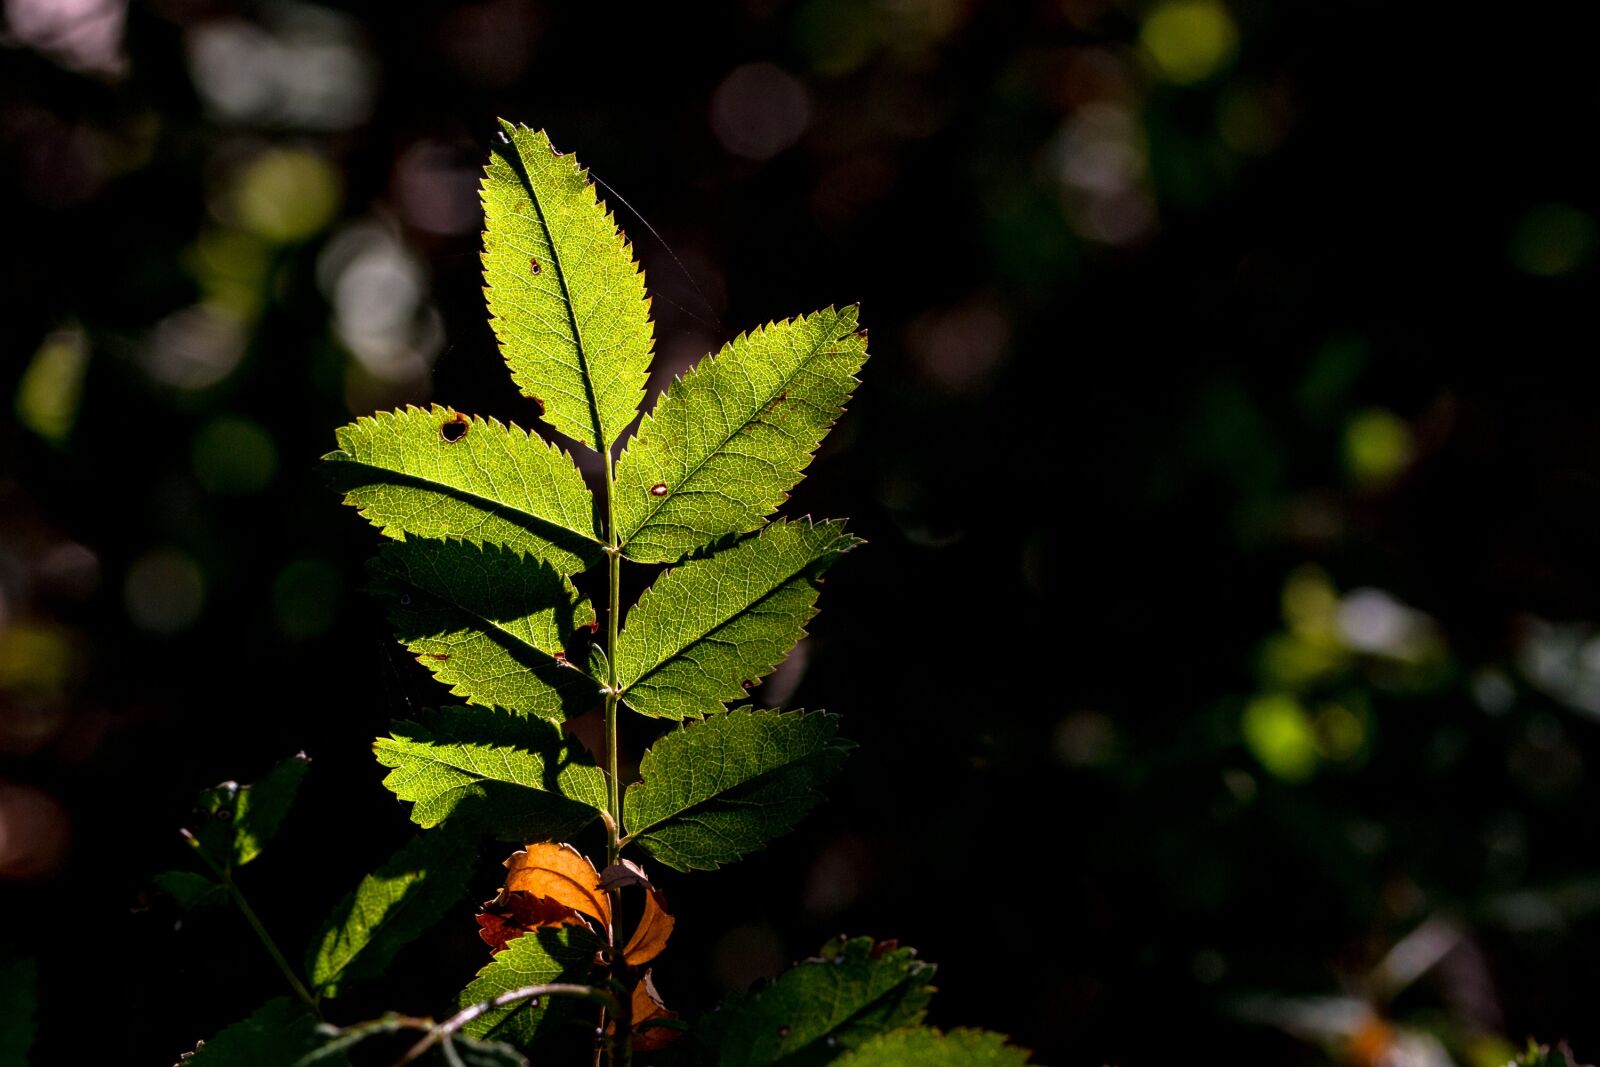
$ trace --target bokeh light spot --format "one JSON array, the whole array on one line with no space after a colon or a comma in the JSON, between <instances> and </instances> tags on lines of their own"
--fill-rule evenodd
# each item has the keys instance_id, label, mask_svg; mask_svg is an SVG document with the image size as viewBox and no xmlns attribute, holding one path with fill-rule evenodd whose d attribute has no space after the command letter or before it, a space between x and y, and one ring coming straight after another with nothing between
<instances>
[{"instance_id":1,"label":"bokeh light spot","mask_svg":"<svg viewBox=\"0 0 1600 1067\"><path fill-rule=\"evenodd\" d=\"M1315 771L1318 761L1318 738L1310 715L1296 699L1286 694L1269 694L1252 699L1244 709L1242 721L1243 736L1248 748L1265 769L1281 780L1298 783L1308 780Z\"/></svg>"},{"instance_id":2,"label":"bokeh light spot","mask_svg":"<svg viewBox=\"0 0 1600 1067\"><path fill-rule=\"evenodd\" d=\"M713 132L729 152L747 159L765 161L794 145L805 131L811 116L811 103L805 86L793 76L772 63L755 63L736 68L723 81L712 95L710 119Z\"/></svg>"},{"instance_id":3,"label":"bokeh light spot","mask_svg":"<svg viewBox=\"0 0 1600 1067\"><path fill-rule=\"evenodd\" d=\"M1238 44L1237 28L1227 9L1215 0L1170 0L1152 7L1140 28L1140 42L1159 75L1165 80L1182 85L1198 83L1218 72L1234 58Z\"/></svg>"},{"instance_id":4,"label":"bokeh light spot","mask_svg":"<svg viewBox=\"0 0 1600 1067\"><path fill-rule=\"evenodd\" d=\"M77 418L89 354L87 338L81 328L74 327L49 334L22 374L15 398L15 409L20 423L52 443L61 443L68 437Z\"/></svg>"},{"instance_id":5,"label":"bokeh light spot","mask_svg":"<svg viewBox=\"0 0 1600 1067\"><path fill-rule=\"evenodd\" d=\"M1413 437L1408 424L1394 413L1383 409L1370 409L1355 415L1347 425L1344 438L1344 458L1347 471L1355 485L1365 488L1379 488L1393 483L1411 463L1414 453Z\"/></svg>"},{"instance_id":6,"label":"bokeh light spot","mask_svg":"<svg viewBox=\"0 0 1600 1067\"><path fill-rule=\"evenodd\" d=\"M1576 208L1565 204L1546 204L1533 209L1523 216L1514 232L1511 244L1511 258L1517 268L1526 273L1543 277L1558 277L1572 273L1584 264L1595 245L1596 227L1593 218Z\"/></svg>"},{"instance_id":7,"label":"bokeh light spot","mask_svg":"<svg viewBox=\"0 0 1600 1067\"><path fill-rule=\"evenodd\" d=\"M124 585L125 606L133 622L142 629L160 635L175 634L193 625L199 617L205 598L205 584L203 574L195 561L185 554L171 549L159 549L145 553L130 567Z\"/></svg>"},{"instance_id":8,"label":"bokeh light spot","mask_svg":"<svg viewBox=\"0 0 1600 1067\"><path fill-rule=\"evenodd\" d=\"M271 243L288 244L303 241L323 229L333 219L341 200L341 179L333 166L319 155L298 148L268 151L249 163L239 175L233 198L233 209L241 226Z\"/></svg>"},{"instance_id":9,"label":"bokeh light spot","mask_svg":"<svg viewBox=\"0 0 1600 1067\"><path fill-rule=\"evenodd\" d=\"M280 571L273 584L272 595L275 616L280 631L290 639L301 640L317 636L327 631L335 621L342 588L340 573L334 565L323 559L303 559L291 562Z\"/></svg>"},{"instance_id":10,"label":"bokeh light spot","mask_svg":"<svg viewBox=\"0 0 1600 1067\"><path fill-rule=\"evenodd\" d=\"M193 471L202 486L213 493L238 495L256 492L270 484L278 468L277 448L265 427L253 420L237 416L220 416L207 423L196 433L191 452Z\"/></svg>"}]
</instances>

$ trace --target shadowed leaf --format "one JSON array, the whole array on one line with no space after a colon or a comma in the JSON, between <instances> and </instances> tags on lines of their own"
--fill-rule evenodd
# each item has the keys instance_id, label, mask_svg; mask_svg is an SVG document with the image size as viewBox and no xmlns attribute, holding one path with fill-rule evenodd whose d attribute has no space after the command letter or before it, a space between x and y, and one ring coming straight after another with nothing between
<instances>
[{"instance_id":1,"label":"shadowed leaf","mask_svg":"<svg viewBox=\"0 0 1600 1067\"><path fill-rule=\"evenodd\" d=\"M292 1064L323 1046L325 1037L318 1033L316 1020L303 1005L284 996L268 1002L244 1020L227 1027L181 1058L179 1067L281 1067ZM341 1053L316 1061L331 1067L342 1067L348 1062Z\"/></svg>"},{"instance_id":2,"label":"shadowed leaf","mask_svg":"<svg viewBox=\"0 0 1600 1067\"><path fill-rule=\"evenodd\" d=\"M409 540L388 545L371 565L373 590L390 602L389 617L399 637L452 693L469 701L558 720L582 712L598 698L597 686L582 672L566 665L566 649L574 643L576 629L594 624L593 608L549 564L497 546L479 546L457 540Z\"/></svg>"},{"instance_id":3,"label":"shadowed leaf","mask_svg":"<svg viewBox=\"0 0 1600 1067\"><path fill-rule=\"evenodd\" d=\"M310 762L302 753L279 764L254 784L242 786L230 781L202 792L197 799L196 825L191 828L191 836L203 856L216 868L227 870L252 862L276 833L289 810Z\"/></svg>"},{"instance_id":4,"label":"shadowed leaf","mask_svg":"<svg viewBox=\"0 0 1600 1067\"><path fill-rule=\"evenodd\" d=\"M943 1033L935 1029L909 1028L882 1034L867 1041L839 1063L851 1067L902 1067L913 1064L919 1067L1026 1067L1030 1060L1029 1051L1008 1044L1005 1035L973 1029L958 1029Z\"/></svg>"},{"instance_id":5,"label":"shadowed leaf","mask_svg":"<svg viewBox=\"0 0 1600 1067\"><path fill-rule=\"evenodd\" d=\"M524 841L572 836L596 818L605 805L605 777L578 745L552 724L492 710L454 707L430 712L423 724L396 722L391 737L376 740L374 747L379 763L392 769L383 782L400 800L413 802L411 818L421 826L432 827L448 817L504 839Z\"/></svg>"}]
</instances>

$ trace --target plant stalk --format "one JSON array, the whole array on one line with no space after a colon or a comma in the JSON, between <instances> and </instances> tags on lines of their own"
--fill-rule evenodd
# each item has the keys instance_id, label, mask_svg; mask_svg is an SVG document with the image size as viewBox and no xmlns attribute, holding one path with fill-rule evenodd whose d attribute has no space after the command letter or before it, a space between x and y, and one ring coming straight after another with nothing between
<instances>
[{"instance_id":1,"label":"plant stalk","mask_svg":"<svg viewBox=\"0 0 1600 1067\"><path fill-rule=\"evenodd\" d=\"M267 951L297 997L303 1001L318 1017L322 1018L318 999L312 995L287 961L257 915L235 883L230 872L221 872L221 880L237 907Z\"/></svg>"},{"instance_id":2,"label":"plant stalk","mask_svg":"<svg viewBox=\"0 0 1600 1067\"><path fill-rule=\"evenodd\" d=\"M604 712L605 726L606 767L608 787L607 865L614 865L619 861L622 817L618 746L618 723L619 683L617 657L621 590L620 542L617 527L615 501L616 486L612 454L609 448L606 452L606 523L608 578L608 597L606 651L608 671ZM631 1063L631 1035L628 1031L629 1020L621 1007L609 1006L616 1020L616 1033L609 1046L611 1063L623 1067ZM610 894L613 917L621 914L621 889L611 889ZM607 925L607 941L615 952L617 940L612 924ZM607 1006L602 1004L599 1031L604 1035Z\"/></svg>"}]
</instances>

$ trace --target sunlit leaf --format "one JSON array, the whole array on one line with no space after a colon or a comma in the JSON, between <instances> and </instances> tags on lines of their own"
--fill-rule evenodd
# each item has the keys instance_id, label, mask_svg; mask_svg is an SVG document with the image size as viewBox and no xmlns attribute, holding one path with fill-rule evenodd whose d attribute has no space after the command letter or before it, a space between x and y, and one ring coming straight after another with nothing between
<instances>
[{"instance_id":1,"label":"sunlit leaf","mask_svg":"<svg viewBox=\"0 0 1600 1067\"><path fill-rule=\"evenodd\" d=\"M567 649L576 643L576 629L594 624L594 610L550 564L498 546L478 546L465 541L413 539L387 545L372 563L373 590L389 601L389 618L401 640L453 693L476 704L491 705L546 718L561 719L582 712L598 698L597 686L581 671L566 665Z\"/></svg>"},{"instance_id":2,"label":"sunlit leaf","mask_svg":"<svg viewBox=\"0 0 1600 1067\"><path fill-rule=\"evenodd\" d=\"M624 801L624 824L630 839L666 865L679 869L714 869L758 849L795 826L821 798L815 787L838 772L851 745L837 736L837 717L824 712L783 712L737 709L666 734L644 755L640 765L641 781L629 786Z\"/></svg>"},{"instance_id":3,"label":"sunlit leaf","mask_svg":"<svg viewBox=\"0 0 1600 1067\"><path fill-rule=\"evenodd\" d=\"M517 427L435 406L427 410L412 407L362 418L338 431L340 449L322 457L328 479L363 516L390 537L461 538L478 543L491 543L547 561L563 576L586 568L601 556L592 497L570 455Z\"/></svg>"},{"instance_id":4,"label":"sunlit leaf","mask_svg":"<svg viewBox=\"0 0 1600 1067\"><path fill-rule=\"evenodd\" d=\"M644 910L640 920L623 951L624 962L636 967L652 960L663 951L675 926L675 918L666 907L664 893L652 886L647 886Z\"/></svg>"},{"instance_id":5,"label":"sunlit leaf","mask_svg":"<svg viewBox=\"0 0 1600 1067\"><path fill-rule=\"evenodd\" d=\"M774 522L760 533L705 559L688 562L662 574L629 614L618 643L616 668L627 704L646 715L677 719L715 714L776 667L805 632L804 625L815 613L819 576L837 557L860 543L836 521L816 523L804 520Z\"/></svg>"},{"instance_id":6,"label":"sunlit leaf","mask_svg":"<svg viewBox=\"0 0 1600 1067\"><path fill-rule=\"evenodd\" d=\"M610 924L612 914L609 896L599 888L599 875L592 863L569 843L539 842L513 853L504 863L508 871L504 888L510 892L523 892L554 901L599 919L604 924Z\"/></svg>"},{"instance_id":7,"label":"sunlit leaf","mask_svg":"<svg viewBox=\"0 0 1600 1067\"><path fill-rule=\"evenodd\" d=\"M916 959L913 951L862 937L825 946L820 956L800 962L767 986L730 1002L711 1015L697 1032L702 1062L723 1067L757 1067L761 1065L824 1062L843 1052L860 1047L879 1034L918 1024L929 1000L934 967Z\"/></svg>"},{"instance_id":8,"label":"sunlit leaf","mask_svg":"<svg viewBox=\"0 0 1600 1067\"><path fill-rule=\"evenodd\" d=\"M573 925L556 928L542 928L512 940L459 996L460 1005L464 1008L526 986L556 982L579 982L584 981L602 944L586 927ZM535 1002L524 1001L491 1010L469 1022L464 1030L475 1037L505 1039L525 1048L551 1020L553 997ZM570 1001L561 1006L570 1009Z\"/></svg>"},{"instance_id":9,"label":"sunlit leaf","mask_svg":"<svg viewBox=\"0 0 1600 1067\"><path fill-rule=\"evenodd\" d=\"M879 1035L867 1041L839 1062L850 1067L974 1067L1025 1067L1030 1061L1030 1052L1008 1044L1003 1034L971 1029L958 1029L943 1033L935 1029L907 1028Z\"/></svg>"},{"instance_id":10,"label":"sunlit leaf","mask_svg":"<svg viewBox=\"0 0 1600 1067\"><path fill-rule=\"evenodd\" d=\"M483 257L491 322L517 387L541 404L544 419L562 433L603 453L636 417L651 360L653 343L643 276L627 242L574 157L557 153L544 133L502 121L502 143L495 145L481 190L486 220Z\"/></svg>"},{"instance_id":11,"label":"sunlit leaf","mask_svg":"<svg viewBox=\"0 0 1600 1067\"><path fill-rule=\"evenodd\" d=\"M464 892L476 853L475 840L446 827L413 839L341 901L311 946L306 964L311 986L320 996L336 996L353 981L381 976L397 952L436 923Z\"/></svg>"},{"instance_id":12,"label":"sunlit leaf","mask_svg":"<svg viewBox=\"0 0 1600 1067\"><path fill-rule=\"evenodd\" d=\"M606 803L605 777L578 745L552 724L492 710L451 707L429 713L423 723L396 722L391 737L378 739L373 746L379 762L392 769L383 782L400 800L414 802L410 817L421 826L432 827L447 818L477 827L500 838L522 841L570 837L596 818Z\"/></svg>"},{"instance_id":13,"label":"sunlit leaf","mask_svg":"<svg viewBox=\"0 0 1600 1067\"><path fill-rule=\"evenodd\" d=\"M247 864L258 856L267 842L275 835L288 812L310 762L302 753L281 763L252 785L226 782L202 792L197 800L194 826L189 829L190 837L206 860L217 869L226 870Z\"/></svg>"},{"instance_id":14,"label":"sunlit leaf","mask_svg":"<svg viewBox=\"0 0 1600 1067\"><path fill-rule=\"evenodd\" d=\"M867 355L865 335L857 332L857 308L848 307L772 324L739 337L668 387L616 464L617 529L626 557L644 562L672 562L726 535L756 530L798 481L814 450L841 413Z\"/></svg>"}]
</instances>

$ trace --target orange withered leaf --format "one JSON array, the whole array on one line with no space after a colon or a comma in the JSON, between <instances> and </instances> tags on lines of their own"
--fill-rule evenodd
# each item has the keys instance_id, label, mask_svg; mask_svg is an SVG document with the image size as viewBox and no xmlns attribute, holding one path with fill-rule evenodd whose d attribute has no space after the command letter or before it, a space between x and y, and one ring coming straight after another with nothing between
<instances>
[{"instance_id":1,"label":"orange withered leaf","mask_svg":"<svg viewBox=\"0 0 1600 1067\"><path fill-rule=\"evenodd\" d=\"M482 939L496 952L503 950L509 941L531 930L542 927L581 924L584 920L576 910L558 901L524 892L502 890L494 899L486 902L482 910L476 917Z\"/></svg>"},{"instance_id":2,"label":"orange withered leaf","mask_svg":"<svg viewBox=\"0 0 1600 1067\"><path fill-rule=\"evenodd\" d=\"M633 1050L642 1052L661 1049L679 1039L683 1033L679 1028L656 1025L645 1025L679 1018L679 1014L666 1008L654 986L652 971L647 971L634 987L630 998L633 1034L631 1045Z\"/></svg>"},{"instance_id":3,"label":"orange withered leaf","mask_svg":"<svg viewBox=\"0 0 1600 1067\"><path fill-rule=\"evenodd\" d=\"M663 894L652 886L647 888L644 912L638 924L624 949L623 958L627 964L636 966L654 959L664 948L675 925L675 918L666 908Z\"/></svg>"},{"instance_id":4,"label":"orange withered leaf","mask_svg":"<svg viewBox=\"0 0 1600 1067\"><path fill-rule=\"evenodd\" d=\"M609 925L612 918L610 899L599 887L598 873L592 863L570 844L547 843L529 844L504 861L509 873L504 888L506 892L524 892L553 901L591 916Z\"/></svg>"}]
</instances>

